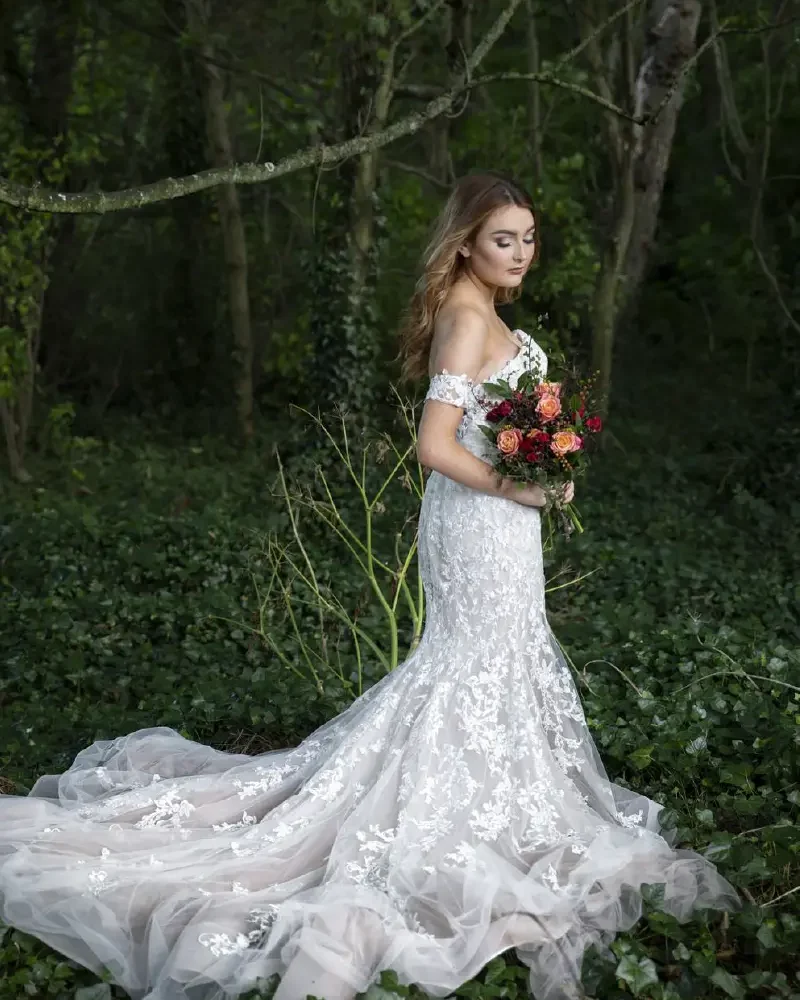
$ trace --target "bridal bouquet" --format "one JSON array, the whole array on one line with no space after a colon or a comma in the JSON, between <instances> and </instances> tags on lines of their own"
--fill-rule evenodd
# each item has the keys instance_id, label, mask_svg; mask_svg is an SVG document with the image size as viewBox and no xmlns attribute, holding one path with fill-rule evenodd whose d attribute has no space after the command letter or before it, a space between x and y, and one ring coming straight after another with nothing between
<instances>
[{"instance_id":1,"label":"bridal bouquet","mask_svg":"<svg viewBox=\"0 0 800 1000\"><path fill-rule=\"evenodd\" d=\"M567 368L561 381L543 381L536 366L521 372L514 389L507 380L483 383L483 389L501 401L486 401L485 425L481 428L497 449L493 464L498 476L518 480L522 484L539 484L547 499L542 513L549 516L554 510L559 527L567 537L575 530L582 532L583 528L574 505L563 501L562 492L565 484L583 472L592 440L602 429L602 418L594 412L596 405L593 394L595 377L581 378Z\"/></svg>"}]
</instances>

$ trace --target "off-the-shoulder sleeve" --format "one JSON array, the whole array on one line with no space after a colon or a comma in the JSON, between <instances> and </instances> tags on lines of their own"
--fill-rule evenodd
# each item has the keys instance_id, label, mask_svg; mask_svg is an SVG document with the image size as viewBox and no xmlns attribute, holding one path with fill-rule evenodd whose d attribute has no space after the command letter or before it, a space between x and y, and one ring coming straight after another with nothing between
<instances>
[{"instance_id":1,"label":"off-the-shoulder sleeve","mask_svg":"<svg viewBox=\"0 0 800 1000\"><path fill-rule=\"evenodd\" d=\"M466 409L474 384L471 378L464 374L453 374L444 369L431 377L429 387L425 399L431 399L448 403Z\"/></svg>"}]
</instances>

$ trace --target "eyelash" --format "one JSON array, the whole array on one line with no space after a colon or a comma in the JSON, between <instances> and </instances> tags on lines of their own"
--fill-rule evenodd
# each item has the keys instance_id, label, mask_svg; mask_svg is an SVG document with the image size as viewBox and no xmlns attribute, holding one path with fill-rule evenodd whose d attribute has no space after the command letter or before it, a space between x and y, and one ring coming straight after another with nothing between
<instances>
[{"instance_id":1,"label":"eyelash","mask_svg":"<svg viewBox=\"0 0 800 1000\"><path fill-rule=\"evenodd\" d=\"M527 244L531 245L535 244L535 237L530 239L524 239L523 242ZM501 248L507 248L512 245L509 243L502 243L498 242L497 245Z\"/></svg>"}]
</instances>

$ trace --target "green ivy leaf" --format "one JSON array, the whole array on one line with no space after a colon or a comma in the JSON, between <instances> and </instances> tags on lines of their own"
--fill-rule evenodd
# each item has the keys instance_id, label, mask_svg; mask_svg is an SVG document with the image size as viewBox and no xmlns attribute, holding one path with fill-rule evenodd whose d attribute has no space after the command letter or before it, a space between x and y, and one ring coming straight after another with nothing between
<instances>
[{"instance_id":1,"label":"green ivy leaf","mask_svg":"<svg viewBox=\"0 0 800 1000\"><path fill-rule=\"evenodd\" d=\"M744 997L745 990L739 979L731 974L721 967L717 966L709 980L721 988L730 996L738 999Z\"/></svg>"},{"instance_id":2,"label":"green ivy leaf","mask_svg":"<svg viewBox=\"0 0 800 1000\"><path fill-rule=\"evenodd\" d=\"M619 963L615 973L616 977L627 984L635 996L640 995L647 987L658 983L658 976L655 964L652 960L646 957L637 957L630 955L625 955Z\"/></svg>"},{"instance_id":3,"label":"green ivy leaf","mask_svg":"<svg viewBox=\"0 0 800 1000\"><path fill-rule=\"evenodd\" d=\"M75 991L74 1000L112 1000L112 994L110 986L105 983L99 983L94 985L80 988Z\"/></svg>"},{"instance_id":4,"label":"green ivy leaf","mask_svg":"<svg viewBox=\"0 0 800 1000\"><path fill-rule=\"evenodd\" d=\"M655 748L653 744L648 746L640 747L628 756L628 761L639 770L643 770L652 763L652 753Z\"/></svg>"}]
</instances>

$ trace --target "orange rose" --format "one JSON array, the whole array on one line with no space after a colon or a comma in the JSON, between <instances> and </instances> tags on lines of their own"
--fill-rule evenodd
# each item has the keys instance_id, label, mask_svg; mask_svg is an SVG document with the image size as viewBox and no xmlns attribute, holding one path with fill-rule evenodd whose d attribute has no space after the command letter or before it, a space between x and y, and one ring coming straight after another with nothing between
<instances>
[{"instance_id":1,"label":"orange rose","mask_svg":"<svg viewBox=\"0 0 800 1000\"><path fill-rule=\"evenodd\" d=\"M560 456L579 449L582 443L580 438L573 430L562 430L553 434L550 445L551 449L555 454Z\"/></svg>"},{"instance_id":2,"label":"orange rose","mask_svg":"<svg viewBox=\"0 0 800 1000\"><path fill-rule=\"evenodd\" d=\"M510 456L517 452L523 439L523 434L519 429L515 428L501 430L497 435L496 444L499 451L505 455Z\"/></svg>"},{"instance_id":3,"label":"orange rose","mask_svg":"<svg viewBox=\"0 0 800 1000\"><path fill-rule=\"evenodd\" d=\"M534 391L537 396L550 395L560 397L561 382L543 381L534 386Z\"/></svg>"},{"instance_id":4,"label":"orange rose","mask_svg":"<svg viewBox=\"0 0 800 1000\"><path fill-rule=\"evenodd\" d=\"M547 393L542 396L536 407L537 412L543 421L552 420L561 413L561 403L557 396Z\"/></svg>"}]
</instances>

